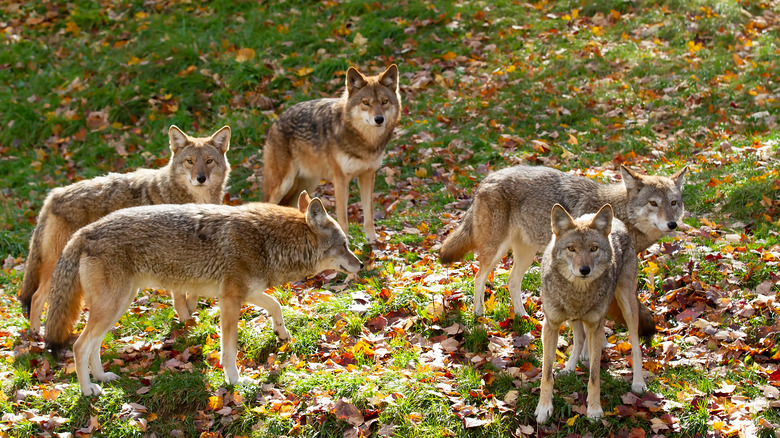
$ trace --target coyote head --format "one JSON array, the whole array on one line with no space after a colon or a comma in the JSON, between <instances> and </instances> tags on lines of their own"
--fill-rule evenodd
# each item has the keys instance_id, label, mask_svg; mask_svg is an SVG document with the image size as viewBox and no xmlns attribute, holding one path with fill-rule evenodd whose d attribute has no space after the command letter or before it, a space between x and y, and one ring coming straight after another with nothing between
<instances>
[{"instance_id":1,"label":"coyote head","mask_svg":"<svg viewBox=\"0 0 780 438\"><path fill-rule=\"evenodd\" d=\"M552 209L551 218L554 240L552 252L552 266L566 278L574 283L583 281L587 282L599 277L610 268L613 258L613 251L609 238L612 226L613 214L612 208L608 203L604 206L594 215L586 215L574 220L560 204L556 204Z\"/></svg>"},{"instance_id":2,"label":"coyote head","mask_svg":"<svg viewBox=\"0 0 780 438\"><path fill-rule=\"evenodd\" d=\"M346 79L347 115L355 124L361 123L365 126L363 130L372 128L382 133L389 127L393 128L400 118L400 98L398 82L399 74L397 66L393 64L382 73L374 76L366 76L353 67L348 70Z\"/></svg>"},{"instance_id":3,"label":"coyote head","mask_svg":"<svg viewBox=\"0 0 780 438\"><path fill-rule=\"evenodd\" d=\"M170 148L173 154L171 159L174 172L194 187L206 187L213 184L224 184L229 170L229 165L226 158L226 153L229 148L231 131L229 126L225 126L208 137L198 138L188 136L173 124L169 130Z\"/></svg>"},{"instance_id":4,"label":"coyote head","mask_svg":"<svg viewBox=\"0 0 780 438\"><path fill-rule=\"evenodd\" d=\"M628 197L628 221L646 235L665 234L675 230L681 225L684 211L682 196L682 190L687 166L677 172L670 177L641 174L621 165L621 173Z\"/></svg>"},{"instance_id":5,"label":"coyote head","mask_svg":"<svg viewBox=\"0 0 780 438\"><path fill-rule=\"evenodd\" d=\"M344 273L351 274L357 273L364 265L349 248L348 238L337 222L329 216L319 198L311 199L306 191L303 191L299 197L298 206L300 211L304 213L308 224L318 238L317 251L321 252L320 260L316 270L321 271L329 269L337 270Z\"/></svg>"}]
</instances>

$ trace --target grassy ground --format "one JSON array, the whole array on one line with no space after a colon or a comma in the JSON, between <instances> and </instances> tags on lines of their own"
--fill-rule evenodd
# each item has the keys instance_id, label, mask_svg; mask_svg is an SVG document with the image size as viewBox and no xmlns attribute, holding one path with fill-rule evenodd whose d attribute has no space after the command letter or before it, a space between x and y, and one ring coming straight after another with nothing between
<instances>
[{"instance_id":1,"label":"grassy ground","mask_svg":"<svg viewBox=\"0 0 780 438\"><path fill-rule=\"evenodd\" d=\"M0 281L0 377L0 436L31 436L67 432L98 436L574 436L775 436L779 424L778 288L780 181L777 156L780 31L777 1L713 1L703 0L570 2L288 1L277 2L81 1L0 2L0 255L5 259ZM122 377L99 398L81 398L70 357L55 359L28 333L16 299L29 235L49 189L108 172L161 166L168 158L166 129L173 123L190 133L206 134L228 123L232 128L230 197L232 202L258 201L264 136L277 114L298 101L340 94L348 66L377 73L393 62L399 64L404 105L401 126L376 180L381 244L365 246L356 205L350 207L355 248L369 265L354 283L322 275L275 290L294 339L283 345L276 340L261 309L245 306L240 329L240 369L257 383L227 388L219 363L218 316L212 303L202 300L196 324L179 324L164 291L145 290L104 342L103 360ZM475 319L471 310L474 259L445 268L435 260L437 245L457 223L478 183L489 171L520 163L551 166L613 181L619 163L666 176L689 164L684 195L691 230L669 237L641 257L640 297L656 312L663 331L644 352L650 392L632 395L625 331L616 325L604 356L602 398L606 416L598 422L585 418L586 373L557 378L553 418L538 426L532 413L538 400L540 306L535 294L527 303L535 318L514 318L505 283L512 261L505 260L490 278L486 317ZM526 277L524 288L536 293L539 279L536 264ZM333 209L330 185L323 185L318 192Z\"/></svg>"}]
</instances>

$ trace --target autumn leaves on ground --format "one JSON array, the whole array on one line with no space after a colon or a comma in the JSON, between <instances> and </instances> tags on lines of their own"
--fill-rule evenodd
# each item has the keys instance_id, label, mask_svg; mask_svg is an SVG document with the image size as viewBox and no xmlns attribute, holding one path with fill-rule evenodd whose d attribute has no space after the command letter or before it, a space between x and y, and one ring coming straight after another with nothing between
<instances>
[{"instance_id":1,"label":"autumn leaves on ground","mask_svg":"<svg viewBox=\"0 0 780 438\"><path fill-rule=\"evenodd\" d=\"M1 226L0 325L0 436L34 436L69 432L81 436L539 436L676 436L774 436L780 424L778 311L780 191L777 160L780 27L777 1L442 2L407 0L396 2L335 1L237 2L123 1L0 3L0 191ZM57 359L44 350L39 338L29 336L16 296L35 218L49 189L80 179L164 164L168 157L166 131L171 124L205 135L228 123L234 131L228 156L233 166L226 202L239 203L261 199L262 145L274 117L295 102L340 94L349 65L374 74L398 63L404 105L400 126L377 176L376 214L380 243L366 246L355 188L349 210L354 249L367 265L354 282L330 272L274 290L293 338L288 344L278 342L262 309L245 305L239 329L239 369L256 383L227 388L219 362L218 310L202 299L195 323L180 324L164 291L145 290L103 342L104 367L121 375L99 398L81 397L70 354ZM551 166L604 181L618 181L620 163L653 174L669 175L689 164L684 193L687 230L668 237L640 257L639 297L654 312L660 332L643 354L649 392L635 395L630 389L629 345L625 329L608 321L609 342L602 359L602 420L585 417L586 369L556 379L552 420L537 426L533 413L538 397L541 349L538 263L531 268L524 281L530 318L514 318L506 285L510 259L503 260L489 278L484 318L472 313L474 258L443 268L435 256L444 237L458 224L479 182L488 172L519 163ZM327 183L317 191L333 214L332 187ZM571 338L562 330L558 368L562 366Z\"/></svg>"}]
</instances>

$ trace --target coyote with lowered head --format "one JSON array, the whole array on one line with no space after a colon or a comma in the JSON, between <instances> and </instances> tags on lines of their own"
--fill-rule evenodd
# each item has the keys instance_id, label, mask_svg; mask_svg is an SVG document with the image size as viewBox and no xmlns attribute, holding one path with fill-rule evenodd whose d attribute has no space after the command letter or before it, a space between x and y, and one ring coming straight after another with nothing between
<instances>
[{"instance_id":1,"label":"coyote with lowered head","mask_svg":"<svg viewBox=\"0 0 780 438\"><path fill-rule=\"evenodd\" d=\"M27 263L19 296L24 313L29 314L30 327L33 332L39 332L41 325L41 315L49 293L52 272L62 251L72 234L82 227L95 221L116 210L135 206L160 204L208 203L221 204L230 169L226 156L229 146L231 132L229 126L225 126L208 137L190 137L173 124L169 129L169 141L172 155L167 165L159 169L141 169L124 174L112 173L52 190L46 198L31 238ZM192 295L187 303L182 292L173 291L174 303L181 320L189 319L198 298Z\"/></svg>"},{"instance_id":2,"label":"coyote with lowered head","mask_svg":"<svg viewBox=\"0 0 780 438\"><path fill-rule=\"evenodd\" d=\"M311 200L304 191L300 196L298 209L265 203L250 203L239 206L198 204L145 206L119 210L77 231L66 246L54 272L45 340L50 349L57 350L67 342L85 299L89 312L87 324L73 348L79 385L84 395L99 395L103 390L89 379L89 371L97 381L114 381L118 375L103 370L100 353L103 338L130 306L139 288L154 286L175 289L185 289L196 295L218 298L221 323L221 361L228 384L234 385L240 381L236 363L238 322L242 304L248 302L264 308L270 313L274 331L281 340L288 340L290 335L284 324L281 305L265 290L330 268L350 274L357 273L363 265L349 248L346 235L326 211L318 198Z\"/></svg>"}]
</instances>

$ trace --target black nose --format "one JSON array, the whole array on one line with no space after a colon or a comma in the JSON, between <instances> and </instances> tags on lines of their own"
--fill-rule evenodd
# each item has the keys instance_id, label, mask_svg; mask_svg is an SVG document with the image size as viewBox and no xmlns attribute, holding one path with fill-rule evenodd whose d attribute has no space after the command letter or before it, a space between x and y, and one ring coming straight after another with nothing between
<instances>
[{"instance_id":1,"label":"black nose","mask_svg":"<svg viewBox=\"0 0 780 438\"><path fill-rule=\"evenodd\" d=\"M201 184L205 183L206 179L206 176L202 174L199 174L197 177L197 181Z\"/></svg>"},{"instance_id":2,"label":"black nose","mask_svg":"<svg viewBox=\"0 0 780 438\"><path fill-rule=\"evenodd\" d=\"M579 271L583 276L587 276L591 271L590 267L588 266L583 266L579 268Z\"/></svg>"},{"instance_id":3,"label":"black nose","mask_svg":"<svg viewBox=\"0 0 780 438\"><path fill-rule=\"evenodd\" d=\"M667 223L667 227L671 230L673 230L677 228L677 225L675 221L671 221Z\"/></svg>"},{"instance_id":4,"label":"black nose","mask_svg":"<svg viewBox=\"0 0 780 438\"><path fill-rule=\"evenodd\" d=\"M375 119L376 124L379 125L383 124L384 120L384 117L382 116L375 116L374 121Z\"/></svg>"},{"instance_id":5,"label":"black nose","mask_svg":"<svg viewBox=\"0 0 780 438\"><path fill-rule=\"evenodd\" d=\"M362 261L360 264L360 269L363 269L364 268L364 264Z\"/></svg>"}]
</instances>

